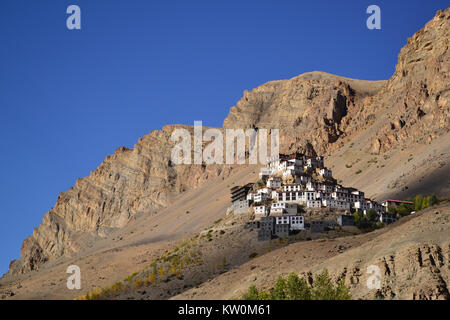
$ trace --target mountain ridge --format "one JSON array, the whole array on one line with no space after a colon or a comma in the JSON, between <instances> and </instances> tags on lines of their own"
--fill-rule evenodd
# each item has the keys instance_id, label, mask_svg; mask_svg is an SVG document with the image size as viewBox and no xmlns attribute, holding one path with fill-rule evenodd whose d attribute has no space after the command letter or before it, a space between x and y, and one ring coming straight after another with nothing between
<instances>
[{"instance_id":1,"label":"mountain ridge","mask_svg":"<svg viewBox=\"0 0 450 320\"><path fill-rule=\"evenodd\" d=\"M449 30L450 9L438 11L435 17L413 36L399 53L399 61L392 77L387 80L371 81L346 78L316 71L302 74L287 80L270 81L250 91L244 91L244 95L230 111L223 123L223 128L280 128L280 152L302 152L306 145L312 145L316 152L330 156L330 161L339 165L338 170L344 171L344 154L354 140L361 148L361 152L371 156L388 155L395 160L396 147L403 145L412 150L415 145L427 148L432 144L437 145L435 154L442 153L440 159L446 162L442 168L448 172L448 150L445 145L448 139L450 113ZM103 238L115 230L125 227L137 214L154 212L170 206L171 198L187 190L199 187L211 178L228 177L233 170L232 166L220 165L203 165L171 166L170 161L170 151L174 144L169 138L173 130L180 127L192 130L192 126L178 125L168 125L159 130L154 130L140 139L131 150L122 146L111 155L107 156L100 166L87 177L79 179L69 190L60 194L54 208L44 215L43 221L23 243L20 258L11 262L7 276L22 274L39 269L41 265L61 257L73 258L82 251L87 242ZM424 174L430 174L439 169L425 160L421 167L426 169ZM356 179L347 173L342 175L346 179ZM355 157L348 160L352 163L359 158ZM445 194L449 187L443 184ZM366 171L375 170L372 166ZM365 177L365 172L359 177Z\"/></svg>"}]
</instances>

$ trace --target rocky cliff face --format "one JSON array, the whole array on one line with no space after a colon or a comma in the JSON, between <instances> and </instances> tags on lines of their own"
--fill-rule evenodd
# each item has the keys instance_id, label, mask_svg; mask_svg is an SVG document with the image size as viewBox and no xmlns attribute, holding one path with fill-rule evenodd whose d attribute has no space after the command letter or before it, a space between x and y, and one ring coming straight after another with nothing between
<instances>
[{"instance_id":1,"label":"rocky cliff face","mask_svg":"<svg viewBox=\"0 0 450 320\"><path fill-rule=\"evenodd\" d=\"M364 97L372 95L378 91L385 82L381 81L363 81L344 78L321 72L313 72L299 75L293 79L269 82L251 91L245 91L243 97L236 105L231 108L230 113L223 123L224 128L247 128L252 127L269 129L274 128L280 129L280 152L297 151L303 151L303 147L308 143L312 144L315 149L319 154L323 154L340 138L346 135L346 131L352 119L349 115L356 113Z\"/></svg>"},{"instance_id":2,"label":"rocky cliff face","mask_svg":"<svg viewBox=\"0 0 450 320\"><path fill-rule=\"evenodd\" d=\"M423 212L417 217L412 217L402 225L395 226L396 231L385 233L355 249L334 257L325 263L318 266L316 270L326 267L337 281L343 279L353 293L353 297L357 299L388 299L433 300L448 300L450 296L448 285L449 283L450 243L448 239L450 216L448 209L448 203L436 207L430 208ZM380 272L380 289L370 288L367 284L373 273L370 269L370 265L378 267Z\"/></svg>"},{"instance_id":3,"label":"rocky cliff face","mask_svg":"<svg viewBox=\"0 0 450 320\"><path fill-rule=\"evenodd\" d=\"M412 37L401 51L395 73L389 81L367 81L344 78L321 72L306 73L289 80L272 81L244 93L243 97L230 111L223 124L223 128L279 128L281 133L280 152L303 151L325 154L340 147L343 141L364 133L369 136L370 142L367 146L367 152L383 153L397 145L417 141L426 143L449 132L450 107L449 52L450 8L439 12L426 26ZM170 141L171 131L180 126L167 126L159 131L153 131L140 139L133 149L120 148L87 177L78 180L74 186L59 196L54 208L44 215L43 222L23 244L20 259L11 262L10 273L23 273L36 269L43 263L61 256L72 256L81 251L86 242L104 236L114 228L122 228L137 212L152 212L168 205L171 197L189 188L195 188L210 177L228 174L232 167L213 165L192 165L174 166L170 161L171 151L174 144Z\"/></svg>"},{"instance_id":4,"label":"rocky cliff face","mask_svg":"<svg viewBox=\"0 0 450 320\"><path fill-rule=\"evenodd\" d=\"M245 91L242 99L231 108L229 116L225 120L223 126L233 128L240 127L277 128L281 130L281 150L300 151L306 142L310 142L318 152L323 154L338 147L337 141L345 137L350 138L373 127L376 132L367 151L375 153L382 153L388 151L395 145L417 141L428 143L435 138L448 132L450 115L450 72L449 34L450 26L450 8L440 12L422 29L409 39L405 47L401 50L394 75L387 81L365 81L343 78L320 72L306 73L289 80L272 81L250 91Z\"/></svg>"},{"instance_id":5,"label":"rocky cliff face","mask_svg":"<svg viewBox=\"0 0 450 320\"><path fill-rule=\"evenodd\" d=\"M22 246L20 259L12 262L9 273L23 273L36 269L43 263L61 256L70 257L82 250L84 245L88 242L107 235L112 229L124 227L133 215L140 212L151 212L167 206L170 202L171 196L190 188L195 188L210 177L229 174L230 167L224 166L181 165L175 167L171 162L171 151L174 144L170 139L173 130L181 127L192 131L190 126L166 126L160 131L153 131L140 139L133 149L122 147L116 150L113 155L107 156L101 165L87 177L79 179L73 187L59 195L55 207L44 215L42 224L34 230L33 235L26 239Z\"/></svg>"},{"instance_id":6,"label":"rocky cliff face","mask_svg":"<svg viewBox=\"0 0 450 320\"><path fill-rule=\"evenodd\" d=\"M390 149L396 144L407 143L412 141L429 142L448 131L450 126L450 53L449 49L450 39L450 8L443 11L439 11L434 18L408 40L407 44L400 52L395 73L382 90L372 99L367 101L368 110L385 109L389 117L389 121L377 132L377 136L372 145L372 152L379 153Z\"/></svg>"},{"instance_id":7,"label":"rocky cliff face","mask_svg":"<svg viewBox=\"0 0 450 320\"><path fill-rule=\"evenodd\" d=\"M273 288L279 276L286 276L292 272L296 272L313 286L313 277L327 269L333 282L338 283L343 280L345 284L350 290L353 299L414 300L448 300L450 296L449 288L450 280L450 242L448 236L450 229L450 203L446 201L440 204L403 218L395 223L373 232L350 236L297 242L278 248L273 248L268 252L253 259L200 285L183 292L173 298L178 299L234 299L242 297L251 285L267 290Z\"/></svg>"}]
</instances>

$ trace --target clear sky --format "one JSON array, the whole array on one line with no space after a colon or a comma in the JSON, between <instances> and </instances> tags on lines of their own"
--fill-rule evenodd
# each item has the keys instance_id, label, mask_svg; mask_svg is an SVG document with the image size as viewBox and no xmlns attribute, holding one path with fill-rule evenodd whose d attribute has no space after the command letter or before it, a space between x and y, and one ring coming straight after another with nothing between
<instances>
[{"instance_id":1,"label":"clear sky","mask_svg":"<svg viewBox=\"0 0 450 320\"><path fill-rule=\"evenodd\" d=\"M132 147L139 137L166 124L193 124L193 120L203 120L204 125L221 126L231 106L237 102L245 89L251 89L267 81L293 77L304 72L319 70L354 78L371 80L388 79L393 73L399 51L406 43L408 38L434 16L437 10L446 8L448 1L431 0L427 1L360 1L210 0L206 1L96 0L42 0L38 1L0 0L0 175L0 274L7 271L10 260L18 258L22 242L42 220L43 214L53 207L59 193L68 189L80 177L86 176L119 146ZM367 30L365 9L373 3L381 7L381 30ZM81 7L81 30L68 30L66 26L66 9L71 3Z\"/></svg>"}]
</instances>

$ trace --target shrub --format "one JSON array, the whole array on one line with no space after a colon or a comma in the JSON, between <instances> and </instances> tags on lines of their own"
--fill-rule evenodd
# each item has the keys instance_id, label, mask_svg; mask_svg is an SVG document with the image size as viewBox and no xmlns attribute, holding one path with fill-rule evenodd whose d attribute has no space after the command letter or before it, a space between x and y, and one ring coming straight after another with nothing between
<instances>
[{"instance_id":1,"label":"shrub","mask_svg":"<svg viewBox=\"0 0 450 320\"><path fill-rule=\"evenodd\" d=\"M184 259L186 265L190 265L192 262L192 260L189 256L185 256Z\"/></svg>"},{"instance_id":2,"label":"shrub","mask_svg":"<svg viewBox=\"0 0 450 320\"><path fill-rule=\"evenodd\" d=\"M122 282L118 281L119 282L114 283L111 288L114 293L119 293L124 290L125 287Z\"/></svg>"},{"instance_id":3,"label":"shrub","mask_svg":"<svg viewBox=\"0 0 450 320\"><path fill-rule=\"evenodd\" d=\"M141 288L143 285L143 280L141 279L137 279L134 284L134 288L137 289Z\"/></svg>"},{"instance_id":4,"label":"shrub","mask_svg":"<svg viewBox=\"0 0 450 320\"><path fill-rule=\"evenodd\" d=\"M429 206L432 206L438 204L439 202L438 198L434 195L433 194L430 198L429 202Z\"/></svg>"},{"instance_id":5,"label":"shrub","mask_svg":"<svg viewBox=\"0 0 450 320\"><path fill-rule=\"evenodd\" d=\"M394 206L388 206L387 211L388 213L392 214L396 214L397 212L397 208Z\"/></svg>"},{"instance_id":6,"label":"shrub","mask_svg":"<svg viewBox=\"0 0 450 320\"><path fill-rule=\"evenodd\" d=\"M424 197L422 200L421 210L422 209L426 209L429 205L429 197Z\"/></svg>"},{"instance_id":7,"label":"shrub","mask_svg":"<svg viewBox=\"0 0 450 320\"><path fill-rule=\"evenodd\" d=\"M257 257L258 254L255 252L254 252L249 255L249 259L253 259L253 258Z\"/></svg>"},{"instance_id":8,"label":"shrub","mask_svg":"<svg viewBox=\"0 0 450 320\"><path fill-rule=\"evenodd\" d=\"M171 272L173 276L178 276L178 271L176 267L177 266L172 266L171 268Z\"/></svg>"},{"instance_id":9,"label":"shrub","mask_svg":"<svg viewBox=\"0 0 450 320\"><path fill-rule=\"evenodd\" d=\"M157 273L154 271L149 275L148 280L150 283L155 284L157 279Z\"/></svg>"},{"instance_id":10,"label":"shrub","mask_svg":"<svg viewBox=\"0 0 450 320\"><path fill-rule=\"evenodd\" d=\"M258 181L254 183L253 187L253 191L257 191L258 189L263 188L266 186L266 181L263 179L262 179L258 180Z\"/></svg>"},{"instance_id":11,"label":"shrub","mask_svg":"<svg viewBox=\"0 0 450 320\"><path fill-rule=\"evenodd\" d=\"M164 268L163 266L160 266L158 270L159 274L160 279L161 278L163 277L165 273Z\"/></svg>"},{"instance_id":12,"label":"shrub","mask_svg":"<svg viewBox=\"0 0 450 320\"><path fill-rule=\"evenodd\" d=\"M396 209L396 213L397 213L401 216L405 216L410 214L413 210L413 209L412 205L408 205L408 204L401 203Z\"/></svg>"}]
</instances>

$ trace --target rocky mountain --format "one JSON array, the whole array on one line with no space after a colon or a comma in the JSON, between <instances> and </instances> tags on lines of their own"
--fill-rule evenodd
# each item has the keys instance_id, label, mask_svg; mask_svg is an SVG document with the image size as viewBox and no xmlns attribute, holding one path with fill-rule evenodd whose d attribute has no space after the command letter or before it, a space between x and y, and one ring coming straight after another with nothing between
<instances>
[{"instance_id":1,"label":"rocky mountain","mask_svg":"<svg viewBox=\"0 0 450 320\"><path fill-rule=\"evenodd\" d=\"M302 151L305 145L311 144L319 154L325 154L338 140L346 135L345 129L349 126L352 114L357 113L363 99L373 95L381 89L386 81L366 81L343 78L322 72L310 72L293 78L289 80L272 81L262 85L250 91L245 91L243 96L236 105L232 107L228 116L223 123L223 128L275 128L280 129L280 151L286 153L292 151Z\"/></svg>"},{"instance_id":2,"label":"rocky mountain","mask_svg":"<svg viewBox=\"0 0 450 320\"><path fill-rule=\"evenodd\" d=\"M448 10L438 12L435 17L412 37L408 39L408 43L400 52L395 73L382 90L367 103L368 107L365 113L371 110L385 108L390 121L385 124L377 133L372 145L371 151L375 153L385 152L397 144L416 141L427 143L448 132L450 125L450 55L449 51L450 39L450 11Z\"/></svg>"},{"instance_id":3,"label":"rocky mountain","mask_svg":"<svg viewBox=\"0 0 450 320\"><path fill-rule=\"evenodd\" d=\"M296 242L269 252L245 263L202 284L173 297L173 299L239 299L251 285L266 289L272 288L280 275L285 276L294 271L312 284L314 276L326 269L335 283L344 280L352 295L352 299L415 300L449 300L450 294L448 285L450 282L450 242L448 236L450 229L450 205L448 201L437 206L421 211L416 214L403 218L391 225L373 232L351 236ZM374 270L379 271L379 289L366 284L375 284Z\"/></svg>"},{"instance_id":4,"label":"rocky mountain","mask_svg":"<svg viewBox=\"0 0 450 320\"><path fill-rule=\"evenodd\" d=\"M426 143L448 132L450 125L450 75L449 71L450 65L449 41L450 35L449 9L437 13L435 17L412 37L400 52L395 72L389 81L363 81L339 77L321 72L306 73L289 80L271 81L251 91L245 91L243 97L232 109L222 125L226 128L254 127L259 128L280 128L282 132L282 149L293 151L300 149L309 141L319 153L323 154L338 147L338 140L358 135L376 126L368 152L379 154L390 150L394 145L418 141Z\"/></svg>"},{"instance_id":5,"label":"rocky mountain","mask_svg":"<svg viewBox=\"0 0 450 320\"><path fill-rule=\"evenodd\" d=\"M171 163L171 150L175 144L170 138L173 131L178 128L193 130L188 126L175 125L177 126L166 126L161 130L156 130L141 138L132 150L121 146L111 155L107 156L100 166L87 177L78 179L75 185L67 191L60 194L54 207L44 215L43 221L24 242L21 249L21 257L11 263L9 273L24 273L38 268L41 264L61 256L72 257L82 250L87 243L106 236L113 230L125 226L133 216L140 212L152 212L168 206L171 196L202 184L206 179L220 175L226 176L231 168L224 166L216 166L188 165L176 166Z\"/></svg>"},{"instance_id":6,"label":"rocky mountain","mask_svg":"<svg viewBox=\"0 0 450 320\"><path fill-rule=\"evenodd\" d=\"M271 81L245 93L223 122L223 128L279 128L281 132L280 151L311 151L331 156L330 164L334 165L345 181L355 182L357 187L368 185L369 176L360 175L366 182L353 180L355 175L344 172L344 151L355 143L360 149L360 154L381 155L394 151L399 146L408 150L417 149L417 144L426 149L433 143L438 144L437 151L441 158L448 155L450 107L449 52L450 9L438 12L434 18L411 38L400 53L395 73L388 81L367 81L351 79L320 72L305 73L289 80ZM107 156L101 165L87 177L78 180L72 188L60 194L54 207L44 215L43 221L23 243L20 260L12 261L8 275L16 275L39 269L43 264L61 257L76 257L88 243L104 238L113 231L124 227L139 213L149 214L170 206L172 198L188 190L197 188L212 178L220 176L228 177L234 166L216 165L190 165L176 166L170 162L171 151L174 144L169 138L175 128L184 128L192 131L192 127L178 125L164 127L141 138L132 149L121 147L112 155ZM376 177L394 173L397 178L405 174L391 169L382 171L381 166L371 173ZM422 159L416 165L429 170L425 173L430 176L436 169L428 159ZM380 180L372 193L387 189ZM402 166L402 162L395 160L393 165ZM445 162L443 168L448 171Z\"/></svg>"}]
</instances>

